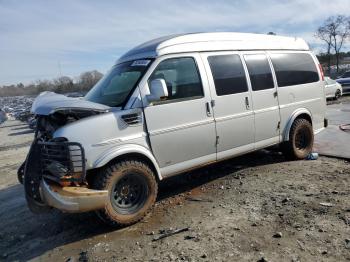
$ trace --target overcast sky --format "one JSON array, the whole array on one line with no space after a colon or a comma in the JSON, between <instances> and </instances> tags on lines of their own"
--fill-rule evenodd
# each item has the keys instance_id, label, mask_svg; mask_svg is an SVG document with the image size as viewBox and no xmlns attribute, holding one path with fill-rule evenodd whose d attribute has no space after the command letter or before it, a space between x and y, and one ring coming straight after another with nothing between
<instances>
[{"instance_id":1,"label":"overcast sky","mask_svg":"<svg viewBox=\"0 0 350 262\"><path fill-rule=\"evenodd\" d=\"M24 1L8 0L0 0L0 85L18 83L29 83L38 79L51 79L60 75L60 69L62 75L77 76L84 71L96 69L104 73L108 70L119 56L134 46L150 39L169 34L188 32L217 31L237 31L242 32L265 33L271 31L283 35L303 37L314 48L318 51L322 47L313 36L316 29L328 16L339 14L346 14L350 9L350 0L297 0L293 1L281 0L239 0L223 1L219 0L185 1L151 0L135 1L131 0L123 1L100 1L78 0L43 1L31 0Z\"/></svg>"}]
</instances>

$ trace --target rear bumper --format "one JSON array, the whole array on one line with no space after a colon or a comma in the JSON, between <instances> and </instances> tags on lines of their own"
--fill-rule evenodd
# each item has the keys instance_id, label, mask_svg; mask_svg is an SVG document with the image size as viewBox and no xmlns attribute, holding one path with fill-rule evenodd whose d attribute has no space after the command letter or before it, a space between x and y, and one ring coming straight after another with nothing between
<instances>
[{"instance_id":1,"label":"rear bumper","mask_svg":"<svg viewBox=\"0 0 350 262\"><path fill-rule=\"evenodd\" d=\"M53 184L49 184L43 179L41 182L40 191L42 200L49 206L53 207L65 212L75 213L84 212L102 209L104 208L107 201L108 195L108 190L95 190L82 187L63 187Z\"/></svg>"}]
</instances>

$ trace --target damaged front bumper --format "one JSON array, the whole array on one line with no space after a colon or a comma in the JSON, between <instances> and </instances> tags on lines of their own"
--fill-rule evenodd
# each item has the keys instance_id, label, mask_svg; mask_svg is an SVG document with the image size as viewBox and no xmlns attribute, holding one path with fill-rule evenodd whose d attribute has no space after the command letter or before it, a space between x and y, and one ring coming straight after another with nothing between
<instances>
[{"instance_id":1,"label":"damaged front bumper","mask_svg":"<svg viewBox=\"0 0 350 262\"><path fill-rule=\"evenodd\" d=\"M28 155L25 163L19 172L19 179L23 180L28 206L32 212L37 213L47 212L52 207L60 210L64 212L84 212L103 209L107 201L108 191L104 190L96 190L87 188L87 183L85 179L86 174L84 148L79 144L66 141L45 142L39 141L34 141Z\"/></svg>"},{"instance_id":2,"label":"damaged front bumper","mask_svg":"<svg viewBox=\"0 0 350 262\"><path fill-rule=\"evenodd\" d=\"M53 207L65 212L84 212L98 210L104 208L107 201L108 195L108 190L96 190L90 189L83 187L62 187L53 183L47 183L44 179L41 181L40 190L41 198L48 206Z\"/></svg>"}]
</instances>

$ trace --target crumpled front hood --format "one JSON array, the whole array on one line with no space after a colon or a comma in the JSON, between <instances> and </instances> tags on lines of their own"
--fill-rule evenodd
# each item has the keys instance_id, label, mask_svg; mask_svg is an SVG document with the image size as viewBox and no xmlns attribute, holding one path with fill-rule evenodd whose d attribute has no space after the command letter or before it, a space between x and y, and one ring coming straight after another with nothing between
<instances>
[{"instance_id":1,"label":"crumpled front hood","mask_svg":"<svg viewBox=\"0 0 350 262\"><path fill-rule=\"evenodd\" d=\"M57 94L53 92L43 92L35 99L31 109L31 113L38 115L49 115L61 110L75 110L73 109L82 110L89 110L101 112L106 112L110 110L110 107L100 104L77 98L68 97L63 95Z\"/></svg>"}]
</instances>

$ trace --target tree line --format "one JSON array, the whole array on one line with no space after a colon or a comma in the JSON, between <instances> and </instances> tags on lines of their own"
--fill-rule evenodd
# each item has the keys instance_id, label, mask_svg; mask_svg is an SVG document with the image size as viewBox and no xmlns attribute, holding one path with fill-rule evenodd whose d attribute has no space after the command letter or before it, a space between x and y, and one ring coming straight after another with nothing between
<instances>
[{"instance_id":1,"label":"tree line","mask_svg":"<svg viewBox=\"0 0 350 262\"><path fill-rule=\"evenodd\" d=\"M328 68L328 64L330 61L330 65L336 65L336 55L334 54L327 54L326 52L322 52L317 55L317 57L318 59L321 64L326 64ZM340 61L339 62L339 67L342 59L346 58L350 58L350 51L346 52L341 52L339 53L339 57ZM350 60L349 61L350 63Z\"/></svg>"},{"instance_id":2,"label":"tree line","mask_svg":"<svg viewBox=\"0 0 350 262\"><path fill-rule=\"evenodd\" d=\"M92 71L84 72L78 78L74 83L73 79L67 76L62 76L52 80L38 80L33 83L26 85L21 83L14 85L6 85L0 87L0 96L8 96L31 95L37 95L44 91L50 91L58 93L63 93L78 92L85 93L89 91L104 75L96 70Z\"/></svg>"}]
</instances>

